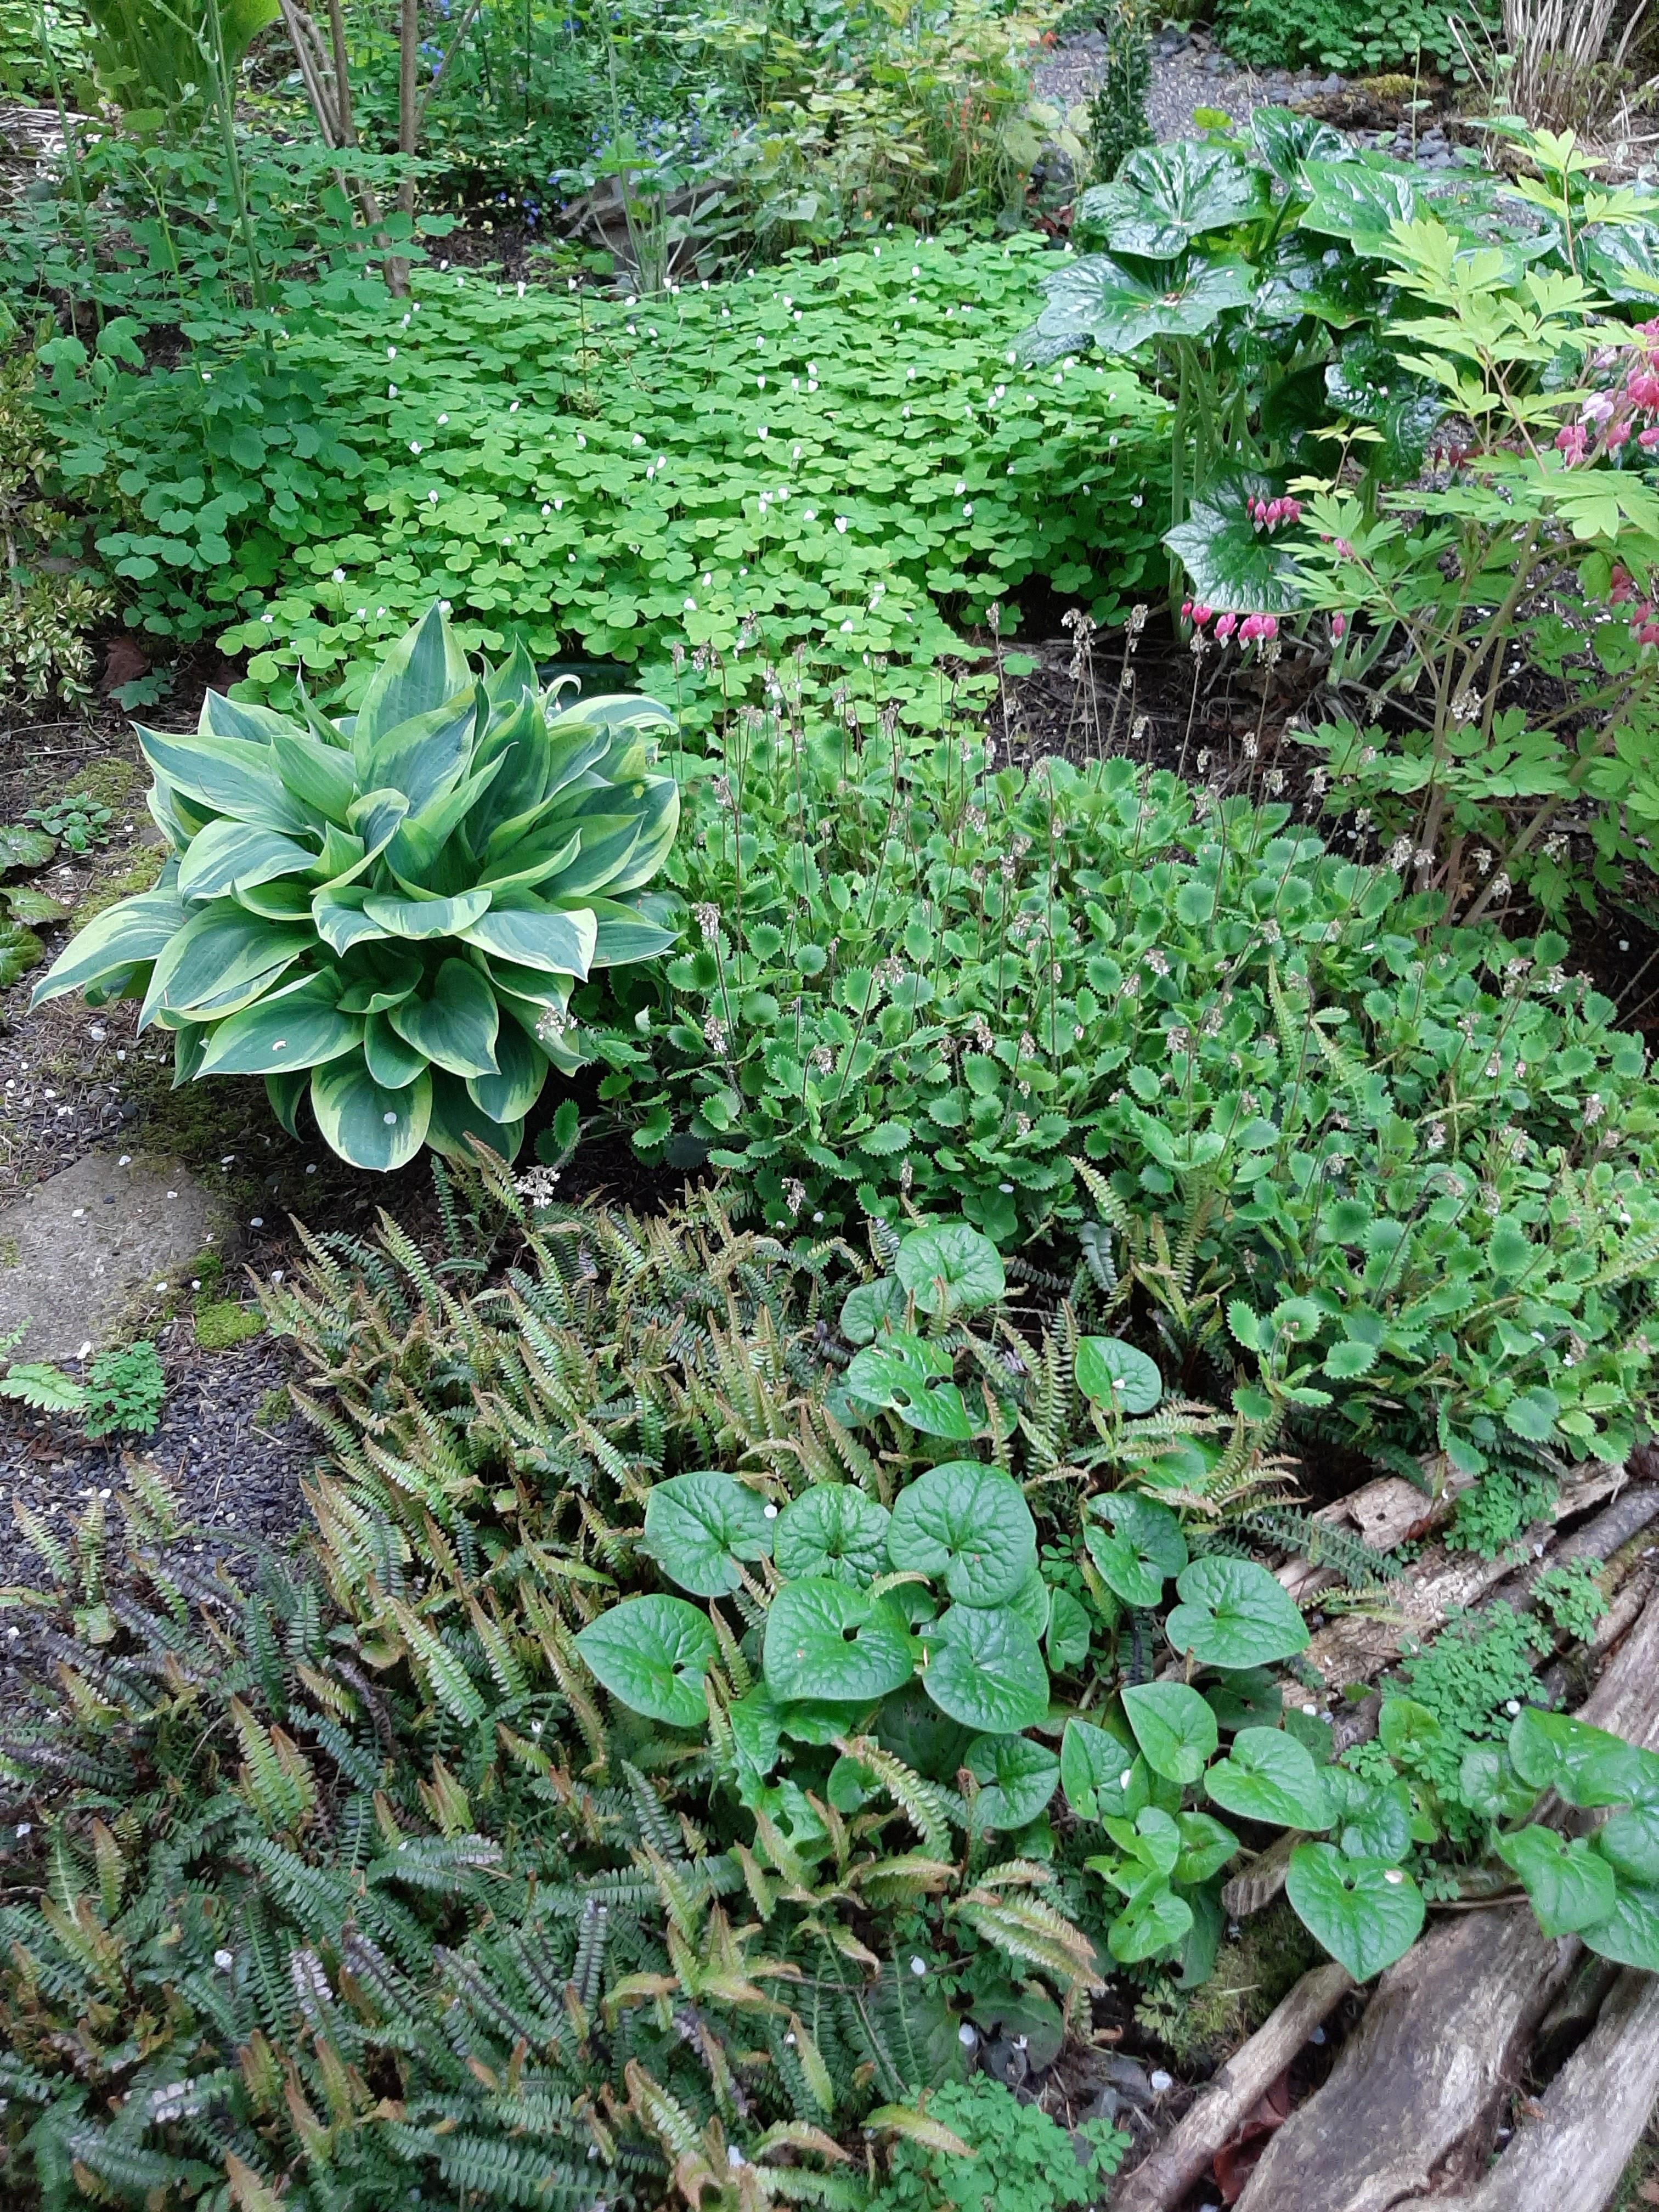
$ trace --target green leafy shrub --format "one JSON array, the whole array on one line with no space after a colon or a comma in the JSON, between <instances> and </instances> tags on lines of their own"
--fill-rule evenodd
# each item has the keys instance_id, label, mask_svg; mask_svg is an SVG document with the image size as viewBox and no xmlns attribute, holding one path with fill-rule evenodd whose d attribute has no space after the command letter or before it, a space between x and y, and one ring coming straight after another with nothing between
<instances>
[{"instance_id":1,"label":"green leafy shrub","mask_svg":"<svg viewBox=\"0 0 1659 2212\"><path fill-rule=\"evenodd\" d=\"M53 465L52 447L33 396L39 367L34 351L19 349L0 360L0 526L3 526L7 588L0 601L0 667L5 696L22 703L52 698L71 706L89 696L92 669L88 633L113 611L113 598L91 566L78 560L71 519L46 495ZM10 312L0 304L0 345L15 334Z\"/></svg>"},{"instance_id":2,"label":"green leafy shrub","mask_svg":"<svg viewBox=\"0 0 1659 2212\"><path fill-rule=\"evenodd\" d=\"M1095 175L1109 182L1115 178L1127 155L1154 140L1145 104L1151 83L1151 58L1146 27L1139 0L1121 0L1102 21L1106 40L1104 72L1089 107L1089 150Z\"/></svg>"},{"instance_id":3,"label":"green leafy shrub","mask_svg":"<svg viewBox=\"0 0 1659 2212\"><path fill-rule=\"evenodd\" d=\"M125 994L143 999L141 1021L173 1030L177 1080L263 1073L273 1109L291 1133L303 1097L331 1147L360 1167L389 1170L408 1163L423 1146L459 1152L473 1133L511 1158L550 1067L573 1065L562 1044L571 982L605 965L648 959L673 940L637 898L673 842L679 807L673 779L651 773L656 733L672 723L665 709L641 697L598 697L560 711L521 650L476 682L440 607L386 653L349 723L292 720L209 693L195 737L142 730L139 740L155 776L149 803L172 853L156 888L108 908L75 937L35 991L36 1003L81 989L99 1002Z\"/></svg>"},{"instance_id":4,"label":"green leafy shrub","mask_svg":"<svg viewBox=\"0 0 1659 2212\"><path fill-rule=\"evenodd\" d=\"M85 1382L78 1382L52 1363L13 1361L0 1379L0 1395L45 1411L79 1414L89 1440L101 1441L115 1435L151 1435L158 1425L166 1391L165 1377L155 1343L142 1340L101 1353L91 1363Z\"/></svg>"},{"instance_id":5,"label":"green leafy shrub","mask_svg":"<svg viewBox=\"0 0 1659 2212\"><path fill-rule=\"evenodd\" d=\"M1651 867L1659 793L1651 776L1659 680L1652 592L1659 561L1659 496L1644 470L1659 428L1659 366L1650 326L1632 331L1613 313L1651 297L1639 273L1659 258L1659 201L1606 203L1570 140L1529 140L1542 172L1527 190L1546 240L1575 240L1571 270L1523 269L1499 250L1461 241L1430 216L1397 225L1382 247L1389 275L1412 310L1390 326L1390 345L1412 344L1416 370L1467 422L1443 483L1386 493L1377 512L1345 489L1309 495L1294 564L1301 598L1330 617L1337 696L1366 702L1307 733L1329 764L1334 805L1366 805L1423 886L1434 882L1471 918L1504 906L1517 886L1551 915ZM1512 647L1520 624L1528 650L1518 665Z\"/></svg>"},{"instance_id":6,"label":"green leafy shrub","mask_svg":"<svg viewBox=\"0 0 1659 2212\"><path fill-rule=\"evenodd\" d=\"M911 2139L897 2142L889 2178L872 2199L872 2212L1059 2212L1061 2207L1088 2203L1118 2169L1130 2139L1104 2121L1085 2122L1075 2139L1036 2106L1021 2104L997 2081L978 2076L965 2084L945 2083L927 2102L927 2118L954 2136L970 2155Z\"/></svg>"},{"instance_id":7,"label":"green leafy shrub","mask_svg":"<svg viewBox=\"0 0 1659 2212\"><path fill-rule=\"evenodd\" d=\"M1492 0L1467 0L1460 9L1449 11L1441 0L1403 0L1403 4L1380 5L1380 0L1218 0L1216 27L1226 51L1253 69L1295 68L1310 65L1352 76L1403 68L1443 74L1467 74L1466 53L1453 26L1461 21L1464 40L1478 42L1498 29L1498 12Z\"/></svg>"}]
</instances>

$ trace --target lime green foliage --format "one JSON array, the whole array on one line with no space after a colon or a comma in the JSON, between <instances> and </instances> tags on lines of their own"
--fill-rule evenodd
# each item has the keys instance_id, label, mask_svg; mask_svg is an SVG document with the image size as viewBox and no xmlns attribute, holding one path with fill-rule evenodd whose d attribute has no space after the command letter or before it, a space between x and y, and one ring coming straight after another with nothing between
<instances>
[{"instance_id":1,"label":"lime green foliage","mask_svg":"<svg viewBox=\"0 0 1659 2212\"><path fill-rule=\"evenodd\" d=\"M210 1352L228 1349L258 1336L265 1327L260 1314L231 1298L198 1299L194 1309L194 1330L198 1348Z\"/></svg>"},{"instance_id":2,"label":"lime green foliage","mask_svg":"<svg viewBox=\"0 0 1659 2212\"><path fill-rule=\"evenodd\" d=\"M29 809L23 818L70 850L81 854L111 842L111 808L89 799L66 794L44 806Z\"/></svg>"},{"instance_id":3,"label":"lime green foliage","mask_svg":"<svg viewBox=\"0 0 1659 2212\"><path fill-rule=\"evenodd\" d=\"M1554 1477L1544 1468L1520 1466L1491 1468L1474 1486L1458 1496L1446 1539L1449 1549L1474 1551L1484 1559L1493 1559L1504 1553L1533 1522L1551 1517L1559 1490Z\"/></svg>"},{"instance_id":4,"label":"lime green foliage","mask_svg":"<svg viewBox=\"0 0 1659 2212\"><path fill-rule=\"evenodd\" d=\"M3 533L5 573L0 611L0 695L15 704L53 700L79 707L89 696L93 662L87 633L112 613L114 599L91 567L77 560L85 547L74 521L46 495L56 456L33 397L40 364L33 349L5 351L16 334L16 319L0 301L0 529ZM0 40L3 40L7 16L0 9Z\"/></svg>"},{"instance_id":5,"label":"lime green foliage","mask_svg":"<svg viewBox=\"0 0 1659 2212\"><path fill-rule=\"evenodd\" d=\"M109 910L75 938L36 991L36 1003L71 992L143 998L141 1027L154 1020L174 1032L177 1079L262 1073L274 1109L292 1134L303 1096L331 1147L361 1168L403 1166L423 1145L460 1152L473 1133L510 1158L550 1066L573 1066L562 1044L571 981L599 967L647 958L673 940L635 900L672 843L678 819L677 786L649 767L667 712L647 699L604 696L560 712L521 651L476 682L439 608L384 657L350 725L291 720L208 694L196 737L140 732L155 777L150 806L173 850L156 890Z\"/></svg>"},{"instance_id":6,"label":"lime green foliage","mask_svg":"<svg viewBox=\"0 0 1659 2212\"><path fill-rule=\"evenodd\" d=\"M149 1436L157 1428L165 1394L165 1379L155 1344L141 1339L130 1345L100 1355L92 1364L85 1388L84 1418L87 1435L94 1440L118 1433Z\"/></svg>"},{"instance_id":7,"label":"lime green foliage","mask_svg":"<svg viewBox=\"0 0 1659 2212\"><path fill-rule=\"evenodd\" d=\"M1599 1620L1608 1612L1608 1601L1596 1577L1594 1562L1577 1560L1547 1569L1534 1582L1533 1594L1555 1627L1576 1642L1590 1638Z\"/></svg>"},{"instance_id":8,"label":"lime green foliage","mask_svg":"<svg viewBox=\"0 0 1659 2212\"><path fill-rule=\"evenodd\" d=\"M697 729L728 702L767 702L758 664L807 648L806 679L819 709L868 653L890 656L884 695L937 714L949 613L976 613L1038 574L1108 615L1130 598L1155 546L1163 410L1118 369L1017 370L1006 356L1036 305L1039 243L923 242L897 230L871 248L635 305L498 284L477 275L416 270L414 307L315 308L273 343L287 398L252 384L258 362L221 363L206 400L199 381L127 376L100 415L69 368L46 405L65 446L64 472L94 504L118 510L117 481L142 487L141 507L167 512L175 537L115 512L100 539L147 627L193 636L212 620L264 692L288 684L301 665L312 685L361 691L367 659L437 597L451 600L465 641L495 646L515 628L538 660L563 650L636 664ZM670 672L669 648L683 638L719 647L725 670Z\"/></svg>"},{"instance_id":9,"label":"lime green foliage","mask_svg":"<svg viewBox=\"0 0 1659 2212\"><path fill-rule=\"evenodd\" d=\"M1022 2103L999 2082L981 2075L964 2083L943 2085L927 2103L926 2116L969 2148L970 2158L922 2142L901 2139L894 2149L890 2175L871 2200L871 2212L1052 2212L1097 2200L1129 2147L1130 2137L1102 2121L1085 2122L1074 2137L1036 2105Z\"/></svg>"},{"instance_id":10,"label":"lime green foliage","mask_svg":"<svg viewBox=\"0 0 1659 2212\"><path fill-rule=\"evenodd\" d=\"M1218 0L1215 23L1226 52L1253 69L1293 69L1310 64L1351 76L1403 66L1426 73L1464 73L1467 59L1451 24L1461 21L1464 39L1479 52L1483 39L1497 34L1498 12L1493 0L1465 0L1453 11L1434 0Z\"/></svg>"}]
</instances>

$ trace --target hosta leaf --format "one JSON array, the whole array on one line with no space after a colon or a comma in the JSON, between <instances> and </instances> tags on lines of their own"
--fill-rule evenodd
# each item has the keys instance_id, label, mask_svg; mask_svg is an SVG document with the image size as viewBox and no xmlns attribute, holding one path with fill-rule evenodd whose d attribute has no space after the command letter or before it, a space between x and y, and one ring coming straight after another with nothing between
<instances>
[{"instance_id":1,"label":"hosta leaf","mask_svg":"<svg viewBox=\"0 0 1659 2212\"><path fill-rule=\"evenodd\" d=\"M696 1595L714 1598L741 1586L738 1562L753 1562L771 1554L772 1532L764 1499L726 1472L692 1472L655 1485L647 1495L642 1547L672 1580Z\"/></svg>"},{"instance_id":2,"label":"hosta leaf","mask_svg":"<svg viewBox=\"0 0 1659 2212\"><path fill-rule=\"evenodd\" d=\"M310 1085L311 1103L323 1136L335 1152L357 1167L387 1171L404 1165L418 1153L428 1131L432 1104L432 1078L424 1073L404 1089L387 1089L374 1082L361 1054L352 1054L315 1069Z\"/></svg>"},{"instance_id":3,"label":"hosta leaf","mask_svg":"<svg viewBox=\"0 0 1659 2212\"><path fill-rule=\"evenodd\" d=\"M779 1572L789 1580L821 1577L859 1585L867 1584L885 1570L889 1516L887 1510L853 1484L819 1482L783 1509L774 1528L774 1559Z\"/></svg>"},{"instance_id":4,"label":"hosta leaf","mask_svg":"<svg viewBox=\"0 0 1659 2212\"><path fill-rule=\"evenodd\" d=\"M362 1041L363 1021L339 1012L333 1003L331 986L325 980L275 998L261 1000L215 1025L208 1036L198 1072L201 1075L275 1073L291 1068L315 1067L352 1050Z\"/></svg>"},{"instance_id":5,"label":"hosta leaf","mask_svg":"<svg viewBox=\"0 0 1659 2212\"><path fill-rule=\"evenodd\" d=\"M148 1018L159 1009L204 1020L233 1013L262 995L296 961L314 946L314 936L308 927L266 921L223 901L199 911L173 935L155 962L143 1011Z\"/></svg>"},{"instance_id":6,"label":"hosta leaf","mask_svg":"<svg viewBox=\"0 0 1659 2212\"><path fill-rule=\"evenodd\" d=\"M1333 1808L1321 1773L1307 1747L1279 1730L1253 1728L1238 1731L1228 1757L1210 1767L1204 1778L1206 1792L1214 1803L1239 1817L1316 1832L1330 1825Z\"/></svg>"},{"instance_id":7,"label":"hosta leaf","mask_svg":"<svg viewBox=\"0 0 1659 2212\"><path fill-rule=\"evenodd\" d=\"M893 1268L902 1289L915 1297L917 1312L938 1316L976 1310L995 1304L1004 1295L1006 1279L1000 1257L991 1240L972 1228L958 1224L910 1232L900 1243Z\"/></svg>"},{"instance_id":8,"label":"hosta leaf","mask_svg":"<svg viewBox=\"0 0 1659 2212\"><path fill-rule=\"evenodd\" d=\"M597 938L597 923L592 912L585 908L567 911L515 907L495 909L459 933L490 955L532 969L581 978L587 976Z\"/></svg>"},{"instance_id":9,"label":"hosta leaf","mask_svg":"<svg viewBox=\"0 0 1659 2212\"><path fill-rule=\"evenodd\" d=\"M1531 1824L1494 1839L1493 1849L1522 1881L1543 1932L1551 1938L1573 1933L1609 1918L1617 1904L1614 1867L1583 1838L1569 1840L1553 1830Z\"/></svg>"},{"instance_id":10,"label":"hosta leaf","mask_svg":"<svg viewBox=\"0 0 1659 2212\"><path fill-rule=\"evenodd\" d=\"M1203 1663L1226 1668L1250 1668L1287 1658L1305 1647L1310 1636L1297 1607L1273 1576L1255 1562L1213 1555L1192 1563L1181 1572L1176 1584L1180 1601L1167 1617L1166 1630L1174 1648Z\"/></svg>"},{"instance_id":11,"label":"hosta leaf","mask_svg":"<svg viewBox=\"0 0 1659 2212\"><path fill-rule=\"evenodd\" d=\"M576 1636L576 1647L590 1672L608 1692L631 1710L668 1726L693 1729L705 1724L708 1718L702 1682L717 1651L716 1636L705 1614L684 1600L655 1595L626 1600L614 1606Z\"/></svg>"},{"instance_id":12,"label":"hosta leaf","mask_svg":"<svg viewBox=\"0 0 1659 2212\"><path fill-rule=\"evenodd\" d=\"M499 1010L493 990L477 969L457 957L443 961L427 995L415 995L389 1010L386 1018L394 1030L434 1064L463 1079L499 1072L495 1049L499 1024Z\"/></svg>"},{"instance_id":13,"label":"hosta leaf","mask_svg":"<svg viewBox=\"0 0 1659 2212\"><path fill-rule=\"evenodd\" d=\"M500 1123L475 1103L465 1081L450 1072L436 1066L431 1071L432 1110L426 1139L433 1149L459 1160L470 1161L473 1139L505 1161L513 1161L521 1146L526 1128L522 1120Z\"/></svg>"},{"instance_id":14,"label":"hosta leaf","mask_svg":"<svg viewBox=\"0 0 1659 2212\"><path fill-rule=\"evenodd\" d=\"M494 1048L498 1065L498 1073L467 1078L467 1091L474 1103L493 1121L503 1123L522 1121L542 1092L549 1069L548 1057L515 1020L499 1024Z\"/></svg>"},{"instance_id":15,"label":"hosta leaf","mask_svg":"<svg viewBox=\"0 0 1659 2212\"><path fill-rule=\"evenodd\" d=\"M1037 1638L1025 1622L1006 1607L980 1607L958 1603L946 1611L934 1632L923 1681L927 1694L941 1710L966 1726L990 1733L1018 1732L1036 1725L1048 1716L1048 1683Z\"/></svg>"},{"instance_id":16,"label":"hosta leaf","mask_svg":"<svg viewBox=\"0 0 1659 2212\"><path fill-rule=\"evenodd\" d=\"M1047 1748L1017 1733L980 1736L969 1749L964 1764L981 1785L974 1807L976 1821L984 1827L1010 1831L1025 1826L1047 1808L1059 1781L1059 1760Z\"/></svg>"},{"instance_id":17,"label":"hosta leaf","mask_svg":"<svg viewBox=\"0 0 1659 2212\"><path fill-rule=\"evenodd\" d=\"M363 1036L364 1057L375 1082L387 1088L397 1089L414 1081L429 1065L427 1055L415 1045L406 1041L392 1028L384 1012L377 1012L366 1018Z\"/></svg>"},{"instance_id":18,"label":"hosta leaf","mask_svg":"<svg viewBox=\"0 0 1659 2212\"><path fill-rule=\"evenodd\" d=\"M417 941L465 935L472 942L471 929L488 912L492 894L486 889L475 889L447 897L421 900L384 893L368 893L362 902L364 919L396 937Z\"/></svg>"},{"instance_id":19,"label":"hosta leaf","mask_svg":"<svg viewBox=\"0 0 1659 2212\"><path fill-rule=\"evenodd\" d=\"M299 835L315 825L309 809L284 788L269 744L198 732L174 734L135 726L140 745L151 767L173 791L195 800L210 811L283 834Z\"/></svg>"},{"instance_id":20,"label":"hosta leaf","mask_svg":"<svg viewBox=\"0 0 1659 2212\"><path fill-rule=\"evenodd\" d=\"M913 1671L911 1644L903 1618L890 1602L827 1577L814 1577L785 1584L768 1611L763 1644L763 1662L767 1682L780 1699L866 1700L881 1697L907 1683Z\"/></svg>"},{"instance_id":21,"label":"hosta leaf","mask_svg":"<svg viewBox=\"0 0 1659 2212\"><path fill-rule=\"evenodd\" d=\"M1202 495L1193 500L1187 520L1165 533L1164 544L1183 562L1194 597L1218 609L1243 613L1287 613L1298 604L1294 555L1283 532L1257 529L1246 508L1249 498L1272 499L1279 489L1266 476L1233 468L1214 473Z\"/></svg>"},{"instance_id":22,"label":"hosta leaf","mask_svg":"<svg viewBox=\"0 0 1659 2212\"><path fill-rule=\"evenodd\" d=\"M304 876L317 867L317 854L295 838L234 820L222 819L211 822L192 841L179 865L176 889L183 898L197 902L223 896L239 885L254 885L288 876Z\"/></svg>"},{"instance_id":23,"label":"hosta leaf","mask_svg":"<svg viewBox=\"0 0 1659 2212\"><path fill-rule=\"evenodd\" d=\"M1215 1714L1197 1691L1180 1683L1153 1683L1126 1686L1121 1694L1124 1711L1142 1752L1153 1771L1184 1786L1196 1782L1218 1747Z\"/></svg>"},{"instance_id":24,"label":"hosta leaf","mask_svg":"<svg viewBox=\"0 0 1659 2212\"><path fill-rule=\"evenodd\" d=\"M1078 1388L1084 1395L1117 1413L1138 1415L1152 1412L1162 1396L1162 1376L1153 1360L1118 1339L1091 1336L1079 1340L1073 1368Z\"/></svg>"},{"instance_id":25,"label":"hosta leaf","mask_svg":"<svg viewBox=\"0 0 1659 2212\"><path fill-rule=\"evenodd\" d=\"M1285 1892L1293 1909L1316 1939L1358 1983L1364 1983L1400 1958L1416 1940L1425 1919L1425 1901L1413 1880L1400 1868L1346 1856L1326 1843L1301 1844L1291 1855Z\"/></svg>"},{"instance_id":26,"label":"hosta leaf","mask_svg":"<svg viewBox=\"0 0 1659 2212\"><path fill-rule=\"evenodd\" d=\"M365 693L356 725L356 741L360 752L386 732L473 690L473 680L465 654L436 604L384 654Z\"/></svg>"},{"instance_id":27,"label":"hosta leaf","mask_svg":"<svg viewBox=\"0 0 1659 2212\"><path fill-rule=\"evenodd\" d=\"M1019 1488L1010 1477L977 1462L952 1461L928 1469L898 1495L888 1533L888 1553L893 1567L942 1579L951 1598L970 1606L993 1606L1012 1598L1036 1564L1036 1526Z\"/></svg>"}]
</instances>

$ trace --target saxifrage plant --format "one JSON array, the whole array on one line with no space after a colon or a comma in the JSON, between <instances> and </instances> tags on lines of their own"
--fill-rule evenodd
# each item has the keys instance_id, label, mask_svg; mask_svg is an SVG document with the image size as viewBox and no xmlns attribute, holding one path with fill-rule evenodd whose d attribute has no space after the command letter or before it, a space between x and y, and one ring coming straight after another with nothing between
<instances>
[{"instance_id":1,"label":"saxifrage plant","mask_svg":"<svg viewBox=\"0 0 1659 2212\"><path fill-rule=\"evenodd\" d=\"M335 723L309 711L304 721L209 693L196 735L139 732L155 779L149 802L171 850L156 889L106 909L75 938L36 989L35 1003L82 989L95 1001L141 997L141 1020L174 1032L176 1080L262 1073L274 1109L290 1133L306 1097L326 1142L356 1166L401 1167L425 1144L458 1152L472 1133L510 1158L551 1066L572 1068L566 1012L572 985L599 968L653 958L674 940L639 895L663 863L679 819L677 785L651 766L668 711L642 696L600 696L561 710L521 649L476 680L439 606L381 659L356 715Z\"/></svg>"}]
</instances>

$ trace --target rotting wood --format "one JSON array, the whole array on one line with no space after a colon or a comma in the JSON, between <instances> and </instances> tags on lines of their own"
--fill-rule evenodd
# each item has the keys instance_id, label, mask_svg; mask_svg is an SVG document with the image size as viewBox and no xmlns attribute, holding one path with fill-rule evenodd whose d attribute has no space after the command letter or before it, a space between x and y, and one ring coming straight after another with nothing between
<instances>
[{"instance_id":1,"label":"rotting wood","mask_svg":"<svg viewBox=\"0 0 1659 2212\"><path fill-rule=\"evenodd\" d=\"M1386 2212L1432 2191L1470 2190L1480 2185L1502 2101L1518 2076L1527 2048L1582 1954L1576 1939L1544 1937L1528 1906L1516 1905L1442 1920L1384 1976L1328 2082L1273 2136L1238 2202L1239 2212ZM1659 1744L1659 1599L1655 1599L1609 1664L1580 1712L1583 1719L1651 1748ZM1556 2203L1512 2193L1504 2202L1519 2212Z\"/></svg>"},{"instance_id":2,"label":"rotting wood","mask_svg":"<svg viewBox=\"0 0 1659 2212\"><path fill-rule=\"evenodd\" d=\"M1237 2134L1264 2095L1354 1984L1345 1968L1332 1960L1304 1974L1260 2027L1220 2070L1176 2128L1119 2186L1112 2199L1113 2212L1167 2212L1210 2165L1218 2152Z\"/></svg>"},{"instance_id":3,"label":"rotting wood","mask_svg":"<svg viewBox=\"0 0 1659 2212\"><path fill-rule=\"evenodd\" d=\"M1433 2212L1603 2212L1659 2097L1659 1976L1626 1968L1619 1972L1592 2031L1540 2100L1537 2112L1517 2130L1507 2149L1476 2186L1460 2197L1431 2198ZM1419 2197L1407 2201L1413 2208L1425 2203Z\"/></svg>"}]
</instances>

